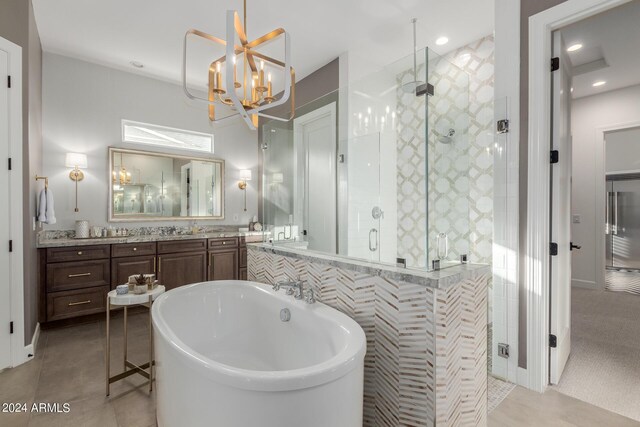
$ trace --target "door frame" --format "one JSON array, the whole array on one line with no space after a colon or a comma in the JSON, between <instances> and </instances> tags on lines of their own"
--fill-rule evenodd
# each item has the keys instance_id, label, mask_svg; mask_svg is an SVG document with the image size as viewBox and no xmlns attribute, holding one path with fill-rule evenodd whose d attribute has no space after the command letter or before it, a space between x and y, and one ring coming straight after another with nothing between
<instances>
[{"instance_id":1,"label":"door frame","mask_svg":"<svg viewBox=\"0 0 640 427\"><path fill-rule=\"evenodd\" d=\"M600 152L601 156L596 156L595 173L596 178L595 187L596 207L603 206L606 202L606 144L605 139L607 133L616 131L636 128L640 128L640 121L622 123L609 125L596 128L596 136L595 143L597 144L595 149ZM594 262L597 267L596 278L596 289L601 290L605 290L606 280L606 235L603 229L600 225L605 223L605 214L602 209L596 209L596 220L594 233L596 237L595 245L595 258Z\"/></svg>"},{"instance_id":2,"label":"door frame","mask_svg":"<svg viewBox=\"0 0 640 427\"><path fill-rule=\"evenodd\" d=\"M22 193L23 183L23 127L22 94L23 83L22 74L22 48L0 36L0 49L8 53L9 72L11 77L11 87L8 92L9 100L9 154L11 158L11 170L9 181L10 227L12 235L13 249L10 254L11 268L9 273L10 291L10 303L11 317L14 327L11 337L11 366L15 367L29 360L28 354L33 352L32 344L25 346L24 317L24 273L23 262L24 258L23 243L23 197ZM36 335L40 328L36 327Z\"/></svg>"},{"instance_id":3,"label":"door frame","mask_svg":"<svg viewBox=\"0 0 640 427\"><path fill-rule=\"evenodd\" d=\"M306 207L302 205L302 218L298 218L297 215L300 209L300 198L298 197L299 188L298 179L297 179L299 171L297 157L298 159L298 148L302 142L302 130L305 125L309 123L329 115L331 122L331 131L334 136L333 158L334 162L334 177L333 188L335 204L335 209L334 216L336 227L334 239L335 239L336 254L339 253L339 245L337 225L338 217L337 177L337 158L338 146L336 128L337 128L336 115L336 102L333 101L329 103L301 116L294 118L293 123L293 137L294 169L293 173L294 179L294 222L299 228L299 234L304 229L304 212ZM305 180L304 185L309 185Z\"/></svg>"},{"instance_id":4,"label":"door frame","mask_svg":"<svg viewBox=\"0 0 640 427\"><path fill-rule=\"evenodd\" d=\"M528 386L535 391L544 392L548 386L549 370L549 284L550 176L550 165L549 161L551 121L551 75L549 64L552 55L551 42L552 32L570 24L584 19L625 3L631 0L568 0L529 18L529 101L527 211L525 273L525 290L527 297L527 323L526 327Z\"/></svg>"}]
</instances>

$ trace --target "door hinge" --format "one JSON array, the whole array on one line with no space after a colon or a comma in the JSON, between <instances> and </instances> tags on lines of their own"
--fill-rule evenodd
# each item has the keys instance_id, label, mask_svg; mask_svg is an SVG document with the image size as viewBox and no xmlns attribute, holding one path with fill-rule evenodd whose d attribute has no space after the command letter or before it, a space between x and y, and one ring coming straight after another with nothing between
<instances>
[{"instance_id":1,"label":"door hinge","mask_svg":"<svg viewBox=\"0 0 640 427\"><path fill-rule=\"evenodd\" d=\"M8 158L8 170L12 170L12 159L10 158Z\"/></svg>"},{"instance_id":2,"label":"door hinge","mask_svg":"<svg viewBox=\"0 0 640 427\"><path fill-rule=\"evenodd\" d=\"M7 87L10 88L11 88L11 77L9 74L7 77Z\"/></svg>"},{"instance_id":3,"label":"door hinge","mask_svg":"<svg viewBox=\"0 0 640 427\"><path fill-rule=\"evenodd\" d=\"M558 254L558 247L557 243L550 242L550 255L553 256L557 256Z\"/></svg>"},{"instance_id":4,"label":"door hinge","mask_svg":"<svg viewBox=\"0 0 640 427\"><path fill-rule=\"evenodd\" d=\"M559 57L555 57L551 58L551 70L552 72L558 70L560 67L560 61Z\"/></svg>"},{"instance_id":5,"label":"door hinge","mask_svg":"<svg viewBox=\"0 0 640 427\"><path fill-rule=\"evenodd\" d=\"M552 348L556 348L557 346L557 339L556 335L550 334L549 337L549 346Z\"/></svg>"},{"instance_id":6,"label":"door hinge","mask_svg":"<svg viewBox=\"0 0 640 427\"><path fill-rule=\"evenodd\" d=\"M557 150L551 150L550 155L550 162L551 164L555 164L559 162L559 151Z\"/></svg>"},{"instance_id":7,"label":"door hinge","mask_svg":"<svg viewBox=\"0 0 640 427\"><path fill-rule=\"evenodd\" d=\"M12 320L10 323L10 334L13 334L14 332L14 323Z\"/></svg>"},{"instance_id":8,"label":"door hinge","mask_svg":"<svg viewBox=\"0 0 640 427\"><path fill-rule=\"evenodd\" d=\"M12 240L9 240L9 252L12 252L13 250L13 245Z\"/></svg>"},{"instance_id":9,"label":"door hinge","mask_svg":"<svg viewBox=\"0 0 640 427\"><path fill-rule=\"evenodd\" d=\"M509 120L507 119L502 119L497 122L496 131L498 134L502 134L510 132L509 131Z\"/></svg>"},{"instance_id":10,"label":"door hinge","mask_svg":"<svg viewBox=\"0 0 640 427\"><path fill-rule=\"evenodd\" d=\"M509 358L509 345L504 343L498 343L498 356L505 358Z\"/></svg>"}]
</instances>

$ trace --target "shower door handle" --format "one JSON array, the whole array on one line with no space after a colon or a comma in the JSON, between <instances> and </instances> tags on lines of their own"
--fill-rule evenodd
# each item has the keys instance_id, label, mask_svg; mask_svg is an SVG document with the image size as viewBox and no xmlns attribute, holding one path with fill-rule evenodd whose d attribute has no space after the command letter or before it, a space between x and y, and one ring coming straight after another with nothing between
<instances>
[{"instance_id":1,"label":"shower door handle","mask_svg":"<svg viewBox=\"0 0 640 427\"><path fill-rule=\"evenodd\" d=\"M613 207L614 209L614 223L612 229L614 235L618 235L618 220L619 196L618 198L619 193L617 191L613 193L614 195Z\"/></svg>"},{"instance_id":2,"label":"shower door handle","mask_svg":"<svg viewBox=\"0 0 640 427\"><path fill-rule=\"evenodd\" d=\"M605 234L609 235L611 231L610 214L610 209L612 193L611 192L607 192L606 200L605 225Z\"/></svg>"},{"instance_id":3,"label":"shower door handle","mask_svg":"<svg viewBox=\"0 0 640 427\"><path fill-rule=\"evenodd\" d=\"M373 252L377 251L378 247L378 230L374 228L372 228L369 232L369 249L372 253ZM372 236L374 236L373 243L372 245Z\"/></svg>"}]
</instances>

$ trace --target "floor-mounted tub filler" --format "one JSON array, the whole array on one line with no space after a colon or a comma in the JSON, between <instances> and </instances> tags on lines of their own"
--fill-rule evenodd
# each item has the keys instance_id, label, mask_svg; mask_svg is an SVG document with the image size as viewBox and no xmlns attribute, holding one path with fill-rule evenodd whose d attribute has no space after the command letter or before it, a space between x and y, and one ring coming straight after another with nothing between
<instances>
[{"instance_id":1,"label":"floor-mounted tub filler","mask_svg":"<svg viewBox=\"0 0 640 427\"><path fill-rule=\"evenodd\" d=\"M214 281L185 286L170 291L158 298L152 308L155 342L157 397L157 419L160 427L188 426L280 427L287 426L322 427L362 427L363 372L366 341L364 332L353 319L322 303L309 304L255 282L235 281Z\"/></svg>"}]
</instances>

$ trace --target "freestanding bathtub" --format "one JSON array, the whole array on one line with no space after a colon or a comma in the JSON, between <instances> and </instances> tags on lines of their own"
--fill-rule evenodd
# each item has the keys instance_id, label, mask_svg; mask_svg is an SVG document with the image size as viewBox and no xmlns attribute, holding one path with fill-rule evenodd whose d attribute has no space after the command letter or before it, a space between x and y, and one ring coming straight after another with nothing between
<instances>
[{"instance_id":1,"label":"freestanding bathtub","mask_svg":"<svg viewBox=\"0 0 640 427\"><path fill-rule=\"evenodd\" d=\"M171 290L158 298L152 308L156 370L157 418L160 427L258 427L362 427L363 371L366 340L361 327L349 317L319 302L308 304L258 283L243 281L212 281L185 286ZM289 309L290 321L281 321L281 309Z\"/></svg>"}]
</instances>

